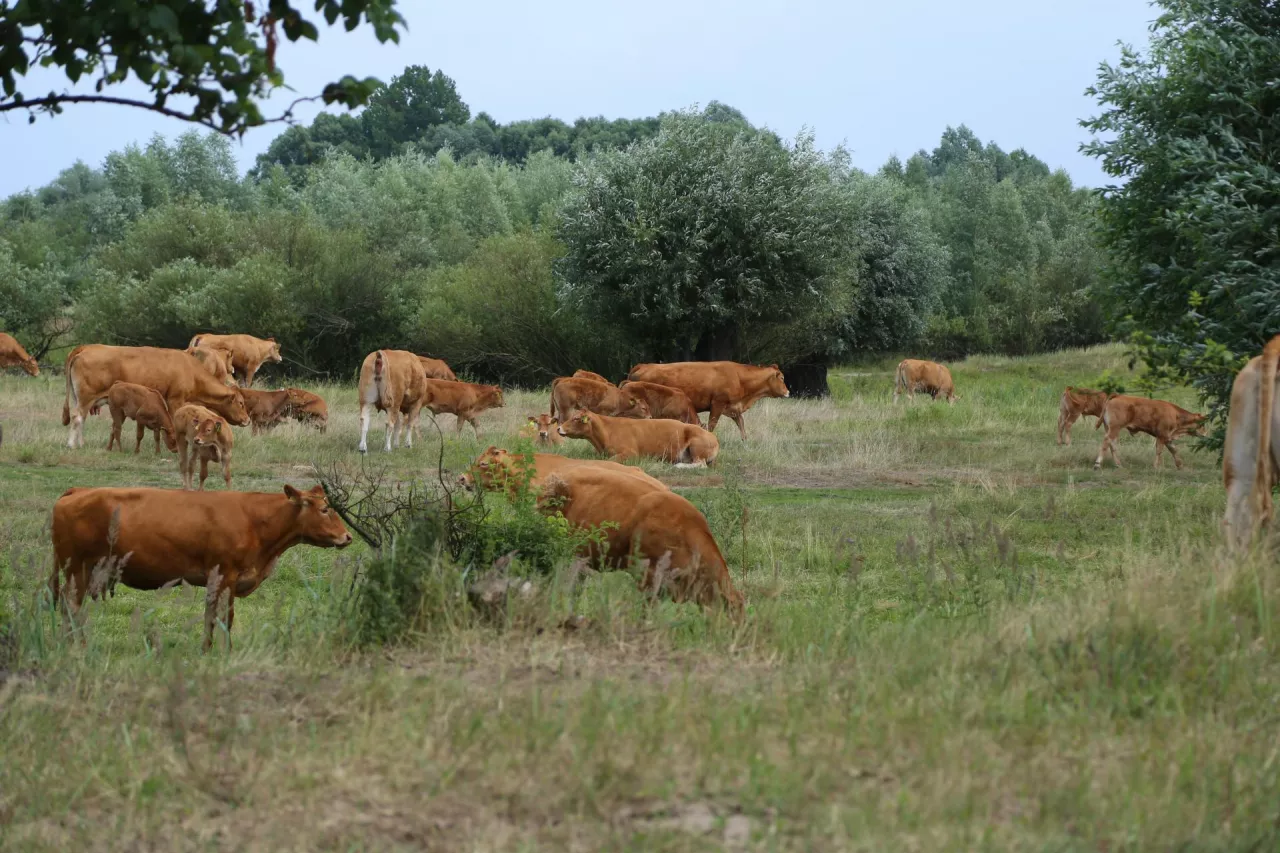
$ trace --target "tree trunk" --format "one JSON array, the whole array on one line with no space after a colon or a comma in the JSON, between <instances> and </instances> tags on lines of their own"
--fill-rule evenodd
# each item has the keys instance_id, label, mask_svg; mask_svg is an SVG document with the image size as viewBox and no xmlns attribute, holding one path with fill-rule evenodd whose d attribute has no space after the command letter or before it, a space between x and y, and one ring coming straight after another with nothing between
<instances>
[{"instance_id":1,"label":"tree trunk","mask_svg":"<svg viewBox=\"0 0 1280 853\"><path fill-rule=\"evenodd\" d=\"M820 359L812 356L782 367L784 378L791 396L799 398L813 398L826 397L830 395L827 376L828 370L827 365Z\"/></svg>"}]
</instances>

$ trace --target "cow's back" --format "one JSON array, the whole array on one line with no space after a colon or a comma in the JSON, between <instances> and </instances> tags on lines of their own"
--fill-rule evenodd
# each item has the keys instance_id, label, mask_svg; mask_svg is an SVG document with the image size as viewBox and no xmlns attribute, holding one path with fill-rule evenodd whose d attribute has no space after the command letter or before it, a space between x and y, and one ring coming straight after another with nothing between
<instances>
[{"instance_id":1,"label":"cow's back","mask_svg":"<svg viewBox=\"0 0 1280 853\"><path fill-rule=\"evenodd\" d=\"M735 362L679 362L664 364L645 364L634 366L628 376L629 380L655 383L679 389L686 394L697 411L708 411L717 397L728 400L735 400L742 396L740 370L743 366Z\"/></svg>"}]
</instances>

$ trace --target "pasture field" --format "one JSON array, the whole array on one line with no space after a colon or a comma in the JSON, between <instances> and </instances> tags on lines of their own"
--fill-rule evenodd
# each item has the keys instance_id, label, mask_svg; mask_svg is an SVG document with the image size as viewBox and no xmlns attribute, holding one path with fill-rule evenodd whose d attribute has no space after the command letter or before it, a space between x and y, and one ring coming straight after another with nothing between
<instances>
[{"instance_id":1,"label":"pasture field","mask_svg":"<svg viewBox=\"0 0 1280 853\"><path fill-rule=\"evenodd\" d=\"M180 485L175 457L106 453L109 418L90 419L83 451L65 449L61 376L0 376L0 625L0 848L18 850L1172 850L1280 850L1280 574L1269 555L1227 559L1216 536L1224 498L1215 454L1186 452L1184 470L1152 470L1153 440L1141 435L1118 442L1123 468L1091 469L1102 436L1087 419L1076 423L1072 447L1053 444L1061 387L1094 382L1104 368L1125 376L1121 350L1104 348L1023 359L980 357L953 366L960 402L890 405L893 359L833 370L830 401L766 400L746 414L747 444L726 419L719 463L704 471L645 465L706 512L749 608L741 626L688 605L646 602L624 573L596 575L571 600L547 599L546 612L504 624L456 623L394 648L358 653L339 642L335 616L360 550L291 549L261 590L238 604L234 651L199 655L204 590L120 591L90 606L86 644L69 643L37 601L50 567L47 523L53 502L69 485ZM237 430L233 485L247 491L311 485L313 465L360 464L354 387L312 386L332 408L328 434L289 424L259 438ZM546 410L546 392L508 392L506 408L484 414L480 440L444 415L444 466L455 473L489 443L510 444L526 415ZM428 418L417 447L384 455L378 421L367 462L402 480L435 478L439 442ZM591 620L574 632L560 626L570 609ZM1163 396L1190 407L1194 395L1180 389Z\"/></svg>"}]
</instances>

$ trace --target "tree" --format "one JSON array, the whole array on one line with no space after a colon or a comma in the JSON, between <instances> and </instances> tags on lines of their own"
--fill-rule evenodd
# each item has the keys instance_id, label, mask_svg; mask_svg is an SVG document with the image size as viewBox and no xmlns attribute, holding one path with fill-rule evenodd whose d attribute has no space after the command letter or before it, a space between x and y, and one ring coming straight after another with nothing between
<instances>
[{"instance_id":1,"label":"tree","mask_svg":"<svg viewBox=\"0 0 1280 853\"><path fill-rule=\"evenodd\" d=\"M401 152L405 144L420 140L426 132L435 127L448 124L463 125L470 119L470 110L458 95L455 82L438 70L433 74L427 66L410 65L387 85L377 89L369 99L368 108L359 116L370 151L375 157L386 157Z\"/></svg>"},{"instance_id":2,"label":"tree","mask_svg":"<svg viewBox=\"0 0 1280 853\"><path fill-rule=\"evenodd\" d=\"M1194 383L1220 425L1226 414L1233 375L1280 327L1280 94L1275 82L1280 73L1280 5L1254 0L1157 0L1164 11L1154 24L1147 54L1125 47L1118 65L1103 64L1090 94L1098 98L1102 112L1082 124L1097 136L1082 149L1100 160L1107 174L1122 181L1104 188L1100 205L1103 238L1113 257L1113 313L1128 318L1120 324L1153 374Z\"/></svg>"},{"instance_id":3,"label":"tree","mask_svg":"<svg viewBox=\"0 0 1280 853\"><path fill-rule=\"evenodd\" d=\"M630 330L646 345L649 356L666 359L712 359L741 357L747 343L745 333L788 321L817 307L847 301L852 292L852 202L841 181L849 169L842 151L828 157L817 150L811 136L801 135L790 147L737 122L712 121L690 111L666 115L658 135L621 151L602 153L581 165L562 211L560 234L567 250L559 271L568 297Z\"/></svg>"},{"instance_id":4,"label":"tree","mask_svg":"<svg viewBox=\"0 0 1280 853\"><path fill-rule=\"evenodd\" d=\"M287 0L223 0L214 4L198 0L26 0L0 5L0 81L3 85L0 113L26 109L32 122L39 112L58 114L66 104L93 102L132 106L197 123L226 134L237 134L268 121L258 104L286 82L274 59L281 35L290 41L318 39L318 28ZM396 0L316 0L314 8L331 25L341 17L348 31L367 22L380 42L398 41L403 19L395 10ZM72 84L96 76L94 93L54 92L36 98L19 90L19 80L34 66L61 68ZM348 75L325 86L318 96L303 99L355 107L367 102L379 82L372 78L359 80ZM132 76L150 89L151 101L106 93L106 88L125 82ZM288 120L293 107L270 121Z\"/></svg>"}]
</instances>

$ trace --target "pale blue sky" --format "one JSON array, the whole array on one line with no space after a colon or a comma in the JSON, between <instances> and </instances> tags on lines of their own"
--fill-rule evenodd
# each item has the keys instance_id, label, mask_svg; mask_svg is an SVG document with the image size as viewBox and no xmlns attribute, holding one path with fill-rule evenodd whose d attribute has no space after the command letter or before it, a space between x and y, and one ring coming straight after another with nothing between
<instances>
[{"instance_id":1,"label":"pale blue sky","mask_svg":"<svg viewBox=\"0 0 1280 853\"><path fill-rule=\"evenodd\" d=\"M858 166L874 170L892 153L905 157L921 147L932 149L946 125L968 124L984 141L993 139L1008 151L1022 146L1055 167L1065 167L1078 183L1095 186L1105 181L1096 163L1076 150L1086 135L1076 122L1096 109L1083 90L1094 81L1099 62L1118 58L1117 41L1143 46L1154 11L1145 0L972 0L964 4L948 0L795 0L785 4L746 0L658 0L626 4L570 0L545 6L527 3L443 3L400 0L409 28L399 46L378 44L372 35L323 30L319 44L283 47L278 58L292 87L309 95L343 73L390 78L408 64L423 64L451 75L474 113L484 109L500 121L551 116L571 121L578 116L637 117L720 99L788 138L807 125L824 148L845 142ZM158 132L173 137L189 125L129 108L88 105L28 125L25 113L0 117L0 196L41 185L77 159L99 166L105 154ZM253 130L235 148L243 171L268 144L280 127ZM65 79L40 72L21 86L31 96L62 87Z\"/></svg>"}]
</instances>

